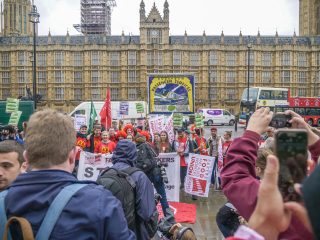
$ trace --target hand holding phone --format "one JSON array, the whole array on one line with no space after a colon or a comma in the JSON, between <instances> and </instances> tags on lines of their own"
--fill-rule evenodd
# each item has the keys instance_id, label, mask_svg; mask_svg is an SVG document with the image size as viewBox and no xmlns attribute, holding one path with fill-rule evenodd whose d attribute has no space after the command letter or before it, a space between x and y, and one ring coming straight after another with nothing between
<instances>
[{"instance_id":1,"label":"hand holding phone","mask_svg":"<svg viewBox=\"0 0 320 240\"><path fill-rule=\"evenodd\" d=\"M308 142L307 131L302 129L281 129L276 132L275 138L276 154L279 160L280 164L279 179L279 183L278 181L280 191L282 194L284 201L300 201L301 199L300 195L295 192L294 187L294 183L301 183L307 174L307 144Z\"/></svg>"},{"instance_id":2,"label":"hand holding phone","mask_svg":"<svg viewBox=\"0 0 320 240\"><path fill-rule=\"evenodd\" d=\"M292 117L290 114L281 113L278 113L274 114L270 123L269 126L276 128L276 129L281 128L290 128L291 126L291 121L290 121Z\"/></svg>"}]
</instances>

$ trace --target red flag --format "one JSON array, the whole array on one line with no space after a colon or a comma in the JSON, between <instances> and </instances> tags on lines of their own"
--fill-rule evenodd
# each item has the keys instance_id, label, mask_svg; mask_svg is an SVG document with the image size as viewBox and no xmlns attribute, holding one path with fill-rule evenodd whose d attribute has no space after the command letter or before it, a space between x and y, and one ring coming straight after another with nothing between
<instances>
[{"instance_id":1,"label":"red flag","mask_svg":"<svg viewBox=\"0 0 320 240\"><path fill-rule=\"evenodd\" d=\"M110 90L108 87L107 90L106 99L104 104L101 110L99 116L100 114L101 120L101 124L106 128L104 129L109 129L111 126L112 119L111 112L111 105Z\"/></svg>"}]
</instances>

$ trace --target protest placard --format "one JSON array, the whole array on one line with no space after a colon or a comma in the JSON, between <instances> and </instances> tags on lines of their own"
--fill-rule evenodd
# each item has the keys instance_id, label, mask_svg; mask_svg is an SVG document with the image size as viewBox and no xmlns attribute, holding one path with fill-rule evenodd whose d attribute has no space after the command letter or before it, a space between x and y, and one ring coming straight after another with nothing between
<instances>
[{"instance_id":1,"label":"protest placard","mask_svg":"<svg viewBox=\"0 0 320 240\"><path fill-rule=\"evenodd\" d=\"M183 115L180 113L173 113L173 126L176 128L181 128L183 124Z\"/></svg>"},{"instance_id":2,"label":"protest placard","mask_svg":"<svg viewBox=\"0 0 320 240\"><path fill-rule=\"evenodd\" d=\"M74 127L77 131L79 130L81 125L86 125L86 115L79 114L75 114L74 119Z\"/></svg>"},{"instance_id":3,"label":"protest placard","mask_svg":"<svg viewBox=\"0 0 320 240\"><path fill-rule=\"evenodd\" d=\"M150 133L153 139L153 137L155 133L160 133L164 128L164 116L156 116L154 117L153 117L148 120Z\"/></svg>"},{"instance_id":4,"label":"protest placard","mask_svg":"<svg viewBox=\"0 0 320 240\"><path fill-rule=\"evenodd\" d=\"M10 113L18 111L19 107L19 99L9 98L7 98L6 101L6 113Z\"/></svg>"},{"instance_id":5,"label":"protest placard","mask_svg":"<svg viewBox=\"0 0 320 240\"><path fill-rule=\"evenodd\" d=\"M9 120L8 125L13 125L17 126L19 122L22 112L23 111L14 111L16 112L12 112Z\"/></svg>"},{"instance_id":6,"label":"protest placard","mask_svg":"<svg viewBox=\"0 0 320 240\"><path fill-rule=\"evenodd\" d=\"M170 201L179 202L180 180L180 157L176 154L178 153L160 153L158 157L162 164L166 165L165 170L166 168L166 172L168 179L168 183L165 183L165 188L168 201Z\"/></svg>"},{"instance_id":7,"label":"protest placard","mask_svg":"<svg viewBox=\"0 0 320 240\"><path fill-rule=\"evenodd\" d=\"M142 103L135 103L136 107L137 114L138 113L144 113L144 107Z\"/></svg>"},{"instance_id":8,"label":"protest placard","mask_svg":"<svg viewBox=\"0 0 320 240\"><path fill-rule=\"evenodd\" d=\"M195 116L195 122L196 128L203 128L204 126L204 121L203 114L201 113L196 113Z\"/></svg>"},{"instance_id":9,"label":"protest placard","mask_svg":"<svg viewBox=\"0 0 320 240\"><path fill-rule=\"evenodd\" d=\"M129 102L120 102L119 109L120 115L125 115L125 116L129 114Z\"/></svg>"},{"instance_id":10,"label":"protest placard","mask_svg":"<svg viewBox=\"0 0 320 240\"><path fill-rule=\"evenodd\" d=\"M171 115L167 120L165 125L163 129L165 131L168 133L169 141L171 143L173 142L174 138L174 133L173 120L173 116L171 113Z\"/></svg>"},{"instance_id":11,"label":"protest placard","mask_svg":"<svg viewBox=\"0 0 320 240\"><path fill-rule=\"evenodd\" d=\"M185 181L185 192L190 194L199 196L204 197L208 197L211 178L214 162L214 158L209 156L194 154L190 154L189 157L190 157L190 161L188 166L187 175Z\"/></svg>"},{"instance_id":12,"label":"protest placard","mask_svg":"<svg viewBox=\"0 0 320 240\"><path fill-rule=\"evenodd\" d=\"M82 151L80 155L78 171L77 178L80 180L89 180L96 181L101 171L102 171L108 167L112 167L112 160L111 162L112 154L103 154L101 155L95 154L88 152Z\"/></svg>"}]
</instances>

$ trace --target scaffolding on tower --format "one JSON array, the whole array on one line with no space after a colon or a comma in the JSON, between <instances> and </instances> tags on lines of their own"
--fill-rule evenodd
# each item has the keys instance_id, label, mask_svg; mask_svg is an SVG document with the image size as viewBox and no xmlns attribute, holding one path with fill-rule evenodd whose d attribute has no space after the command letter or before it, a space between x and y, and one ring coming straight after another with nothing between
<instances>
[{"instance_id":1,"label":"scaffolding on tower","mask_svg":"<svg viewBox=\"0 0 320 240\"><path fill-rule=\"evenodd\" d=\"M112 10L116 5L116 0L81 0L81 23L73 25L76 30L81 33L91 35L100 34L111 35L111 16Z\"/></svg>"}]
</instances>

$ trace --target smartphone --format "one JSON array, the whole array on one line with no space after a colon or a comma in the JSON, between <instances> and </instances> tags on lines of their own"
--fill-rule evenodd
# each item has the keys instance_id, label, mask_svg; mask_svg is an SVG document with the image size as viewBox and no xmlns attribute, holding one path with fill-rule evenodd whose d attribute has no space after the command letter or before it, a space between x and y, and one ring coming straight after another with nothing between
<instances>
[{"instance_id":1,"label":"smartphone","mask_svg":"<svg viewBox=\"0 0 320 240\"><path fill-rule=\"evenodd\" d=\"M275 151L280 163L279 180L278 182L280 191L282 194L284 201L301 201L300 195L295 192L294 187L294 183L301 183L307 174L307 131L302 129L279 129L275 135Z\"/></svg>"},{"instance_id":2,"label":"smartphone","mask_svg":"<svg viewBox=\"0 0 320 240\"><path fill-rule=\"evenodd\" d=\"M282 113L276 113L272 118L271 122L270 122L269 126L276 128L276 129L281 128L287 128L291 127L291 125L290 121L292 117L289 115Z\"/></svg>"}]
</instances>

